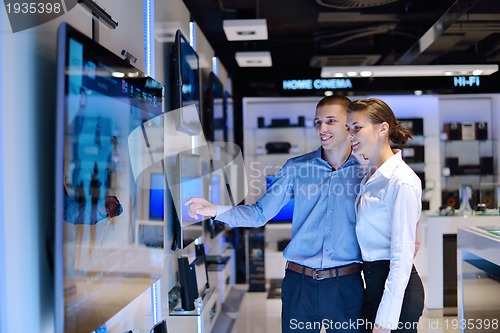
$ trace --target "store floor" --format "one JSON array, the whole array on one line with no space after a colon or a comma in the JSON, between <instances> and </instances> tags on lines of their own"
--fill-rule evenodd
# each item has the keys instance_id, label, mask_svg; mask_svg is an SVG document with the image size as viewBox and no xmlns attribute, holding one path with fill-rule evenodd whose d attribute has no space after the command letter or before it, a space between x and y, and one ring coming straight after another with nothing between
<instances>
[{"instance_id":1,"label":"store floor","mask_svg":"<svg viewBox=\"0 0 500 333\"><path fill-rule=\"evenodd\" d=\"M274 333L281 332L281 300L278 298L268 298L269 292L246 292L248 285L234 285L233 287L236 291L243 294L239 308L235 309L235 312L223 314L233 319L227 322L229 323L225 329L221 326L218 327L217 333ZM425 315L421 317L419 325L419 333L454 333L459 331L453 328L453 323L458 317L449 316L438 318L431 318Z\"/></svg>"}]
</instances>

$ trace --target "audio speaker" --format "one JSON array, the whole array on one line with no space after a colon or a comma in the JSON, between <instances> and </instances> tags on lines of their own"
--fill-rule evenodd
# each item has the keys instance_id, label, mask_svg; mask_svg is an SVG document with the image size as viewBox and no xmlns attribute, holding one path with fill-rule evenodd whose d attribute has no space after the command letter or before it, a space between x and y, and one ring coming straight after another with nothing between
<instances>
[{"instance_id":1,"label":"audio speaker","mask_svg":"<svg viewBox=\"0 0 500 333\"><path fill-rule=\"evenodd\" d=\"M494 209L496 208L495 191L493 190L482 190L480 199L480 203L484 203L485 204L487 209Z\"/></svg>"},{"instance_id":2,"label":"audio speaker","mask_svg":"<svg viewBox=\"0 0 500 333\"><path fill-rule=\"evenodd\" d=\"M263 117L259 117L257 118L258 128L264 128L265 126L265 118Z\"/></svg>"},{"instance_id":3,"label":"audio speaker","mask_svg":"<svg viewBox=\"0 0 500 333\"><path fill-rule=\"evenodd\" d=\"M298 125L296 126L301 127L305 127L305 117L303 116L299 116L298 119Z\"/></svg>"},{"instance_id":4,"label":"audio speaker","mask_svg":"<svg viewBox=\"0 0 500 333\"><path fill-rule=\"evenodd\" d=\"M460 174L459 160L458 157L449 157L445 158L445 166L449 168L450 172L450 175L455 175Z\"/></svg>"},{"instance_id":5,"label":"audio speaker","mask_svg":"<svg viewBox=\"0 0 500 333\"><path fill-rule=\"evenodd\" d=\"M403 148L403 154L404 160L408 163L423 163L424 161L425 150L423 145L411 145L413 146L408 146Z\"/></svg>"},{"instance_id":6,"label":"audio speaker","mask_svg":"<svg viewBox=\"0 0 500 333\"><path fill-rule=\"evenodd\" d=\"M289 153L291 146L292 145L288 142L268 142L265 147L267 151L268 154L272 154Z\"/></svg>"},{"instance_id":7,"label":"audio speaker","mask_svg":"<svg viewBox=\"0 0 500 333\"><path fill-rule=\"evenodd\" d=\"M475 125L475 132L476 140L487 140L488 138L488 131L487 122L476 122Z\"/></svg>"},{"instance_id":8,"label":"audio speaker","mask_svg":"<svg viewBox=\"0 0 500 333\"><path fill-rule=\"evenodd\" d=\"M181 304L182 309L186 311L191 311L195 309L194 300L199 297L196 278L196 272L194 267L190 265L189 261L187 257L182 256L178 258L178 268L180 288Z\"/></svg>"},{"instance_id":9,"label":"audio speaker","mask_svg":"<svg viewBox=\"0 0 500 333\"><path fill-rule=\"evenodd\" d=\"M487 156L489 157L484 156L482 157L480 157L480 174L483 175L493 175L493 157Z\"/></svg>"},{"instance_id":10,"label":"audio speaker","mask_svg":"<svg viewBox=\"0 0 500 333\"><path fill-rule=\"evenodd\" d=\"M418 135L423 135L423 118L399 118L400 124L403 127L412 131L413 135L417 136Z\"/></svg>"},{"instance_id":11,"label":"audio speaker","mask_svg":"<svg viewBox=\"0 0 500 333\"><path fill-rule=\"evenodd\" d=\"M448 206L452 207L458 210L460 206L459 193L458 191L443 191L442 194L442 206Z\"/></svg>"},{"instance_id":12,"label":"audio speaker","mask_svg":"<svg viewBox=\"0 0 500 333\"><path fill-rule=\"evenodd\" d=\"M462 128L461 123L454 122L452 123L445 123L444 126L444 130L447 134L448 140L461 140L462 138Z\"/></svg>"}]
</instances>

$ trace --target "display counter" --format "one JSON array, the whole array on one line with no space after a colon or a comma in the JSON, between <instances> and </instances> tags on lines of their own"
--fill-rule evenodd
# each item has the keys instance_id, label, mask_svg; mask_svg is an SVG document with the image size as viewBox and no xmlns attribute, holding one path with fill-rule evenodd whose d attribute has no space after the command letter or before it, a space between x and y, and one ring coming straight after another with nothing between
<instances>
[{"instance_id":1,"label":"display counter","mask_svg":"<svg viewBox=\"0 0 500 333\"><path fill-rule=\"evenodd\" d=\"M497 217L496 224L474 227L463 227L458 229L457 242L458 304L458 328L460 332L500 332L500 278L500 222Z\"/></svg>"},{"instance_id":2,"label":"display counter","mask_svg":"<svg viewBox=\"0 0 500 333\"><path fill-rule=\"evenodd\" d=\"M440 317L444 315L457 315L457 294L456 290L457 286L456 272L456 237L458 229L462 227L469 227L485 225L495 225L499 224L500 218L498 215L475 215L466 217L462 216L443 216L423 215L422 217L426 222L426 241L428 261L428 277L426 295L426 306L429 317Z\"/></svg>"}]
</instances>

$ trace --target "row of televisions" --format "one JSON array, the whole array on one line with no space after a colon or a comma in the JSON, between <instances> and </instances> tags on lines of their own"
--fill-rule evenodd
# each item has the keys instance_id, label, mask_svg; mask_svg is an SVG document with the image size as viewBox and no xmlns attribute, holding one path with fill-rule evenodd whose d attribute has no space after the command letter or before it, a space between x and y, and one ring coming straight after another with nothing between
<instances>
[{"instance_id":1,"label":"row of televisions","mask_svg":"<svg viewBox=\"0 0 500 333\"><path fill-rule=\"evenodd\" d=\"M123 270L132 261L139 260L134 251L127 251L133 231L131 221L139 219L137 209L141 196L141 186L137 184L137 159L129 155L142 141L153 157L152 142L148 141L147 126L162 126L160 119L168 112L195 104L201 117L194 119L181 112L174 129L191 135L201 135L200 124L207 141L227 141L228 132L227 115L228 95L217 76L211 72L203 92L198 56L179 29L174 42L165 44L164 54L166 66L166 86L145 74L121 58L66 23L62 23L58 31L57 52L57 110L55 239L55 266L56 332L79 332L96 330L121 309L116 307L112 296L105 295L113 290L103 283L118 283L129 274ZM150 190L149 218L163 220L166 227L172 227L174 235L173 249L187 245L188 239L183 241L182 220L170 209L165 209L163 204L175 201L182 202L185 198L164 198L170 194L165 185L161 191ZM99 300L108 300L109 304L96 303L98 299L90 292L81 292L86 286L78 284L78 273L85 277L94 267L82 272L83 264L93 260L81 257L93 253L114 255L118 262L98 276L101 280ZM167 183L165 167L162 163L163 172L150 174L149 185L157 190L155 183ZM226 185L225 181L214 177L211 184L212 198L216 202L220 188ZM69 238L75 225L95 228L91 233ZM114 218L113 226L117 231L112 236L104 234L110 217ZM119 209L108 211L107 198L114 198L119 201ZM192 183L191 188L184 191L190 195L200 195L201 185ZM222 229L212 222L207 225L213 236ZM121 300L128 304L140 294L131 294L129 300L125 294ZM92 314L100 308L107 310L100 317ZM77 273L68 263L80 262ZM83 245L88 246L89 251L78 251ZM163 216L165 210L173 214L168 216ZM69 243L73 251L65 251Z\"/></svg>"}]
</instances>

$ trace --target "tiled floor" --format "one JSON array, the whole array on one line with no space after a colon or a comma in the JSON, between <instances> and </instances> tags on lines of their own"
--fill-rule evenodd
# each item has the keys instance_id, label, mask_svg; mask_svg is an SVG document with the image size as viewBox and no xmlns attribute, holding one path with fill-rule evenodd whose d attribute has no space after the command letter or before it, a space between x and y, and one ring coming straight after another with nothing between
<instances>
[{"instance_id":1,"label":"tiled floor","mask_svg":"<svg viewBox=\"0 0 500 333\"><path fill-rule=\"evenodd\" d=\"M235 314L236 320L230 333L277 333L281 332L281 299L267 299L267 292L246 292L240 305L239 311ZM451 333L459 332L458 329L455 329L457 317L430 318L424 315L420 321L419 333ZM247 290L247 285L237 285L233 287L242 290Z\"/></svg>"}]
</instances>

